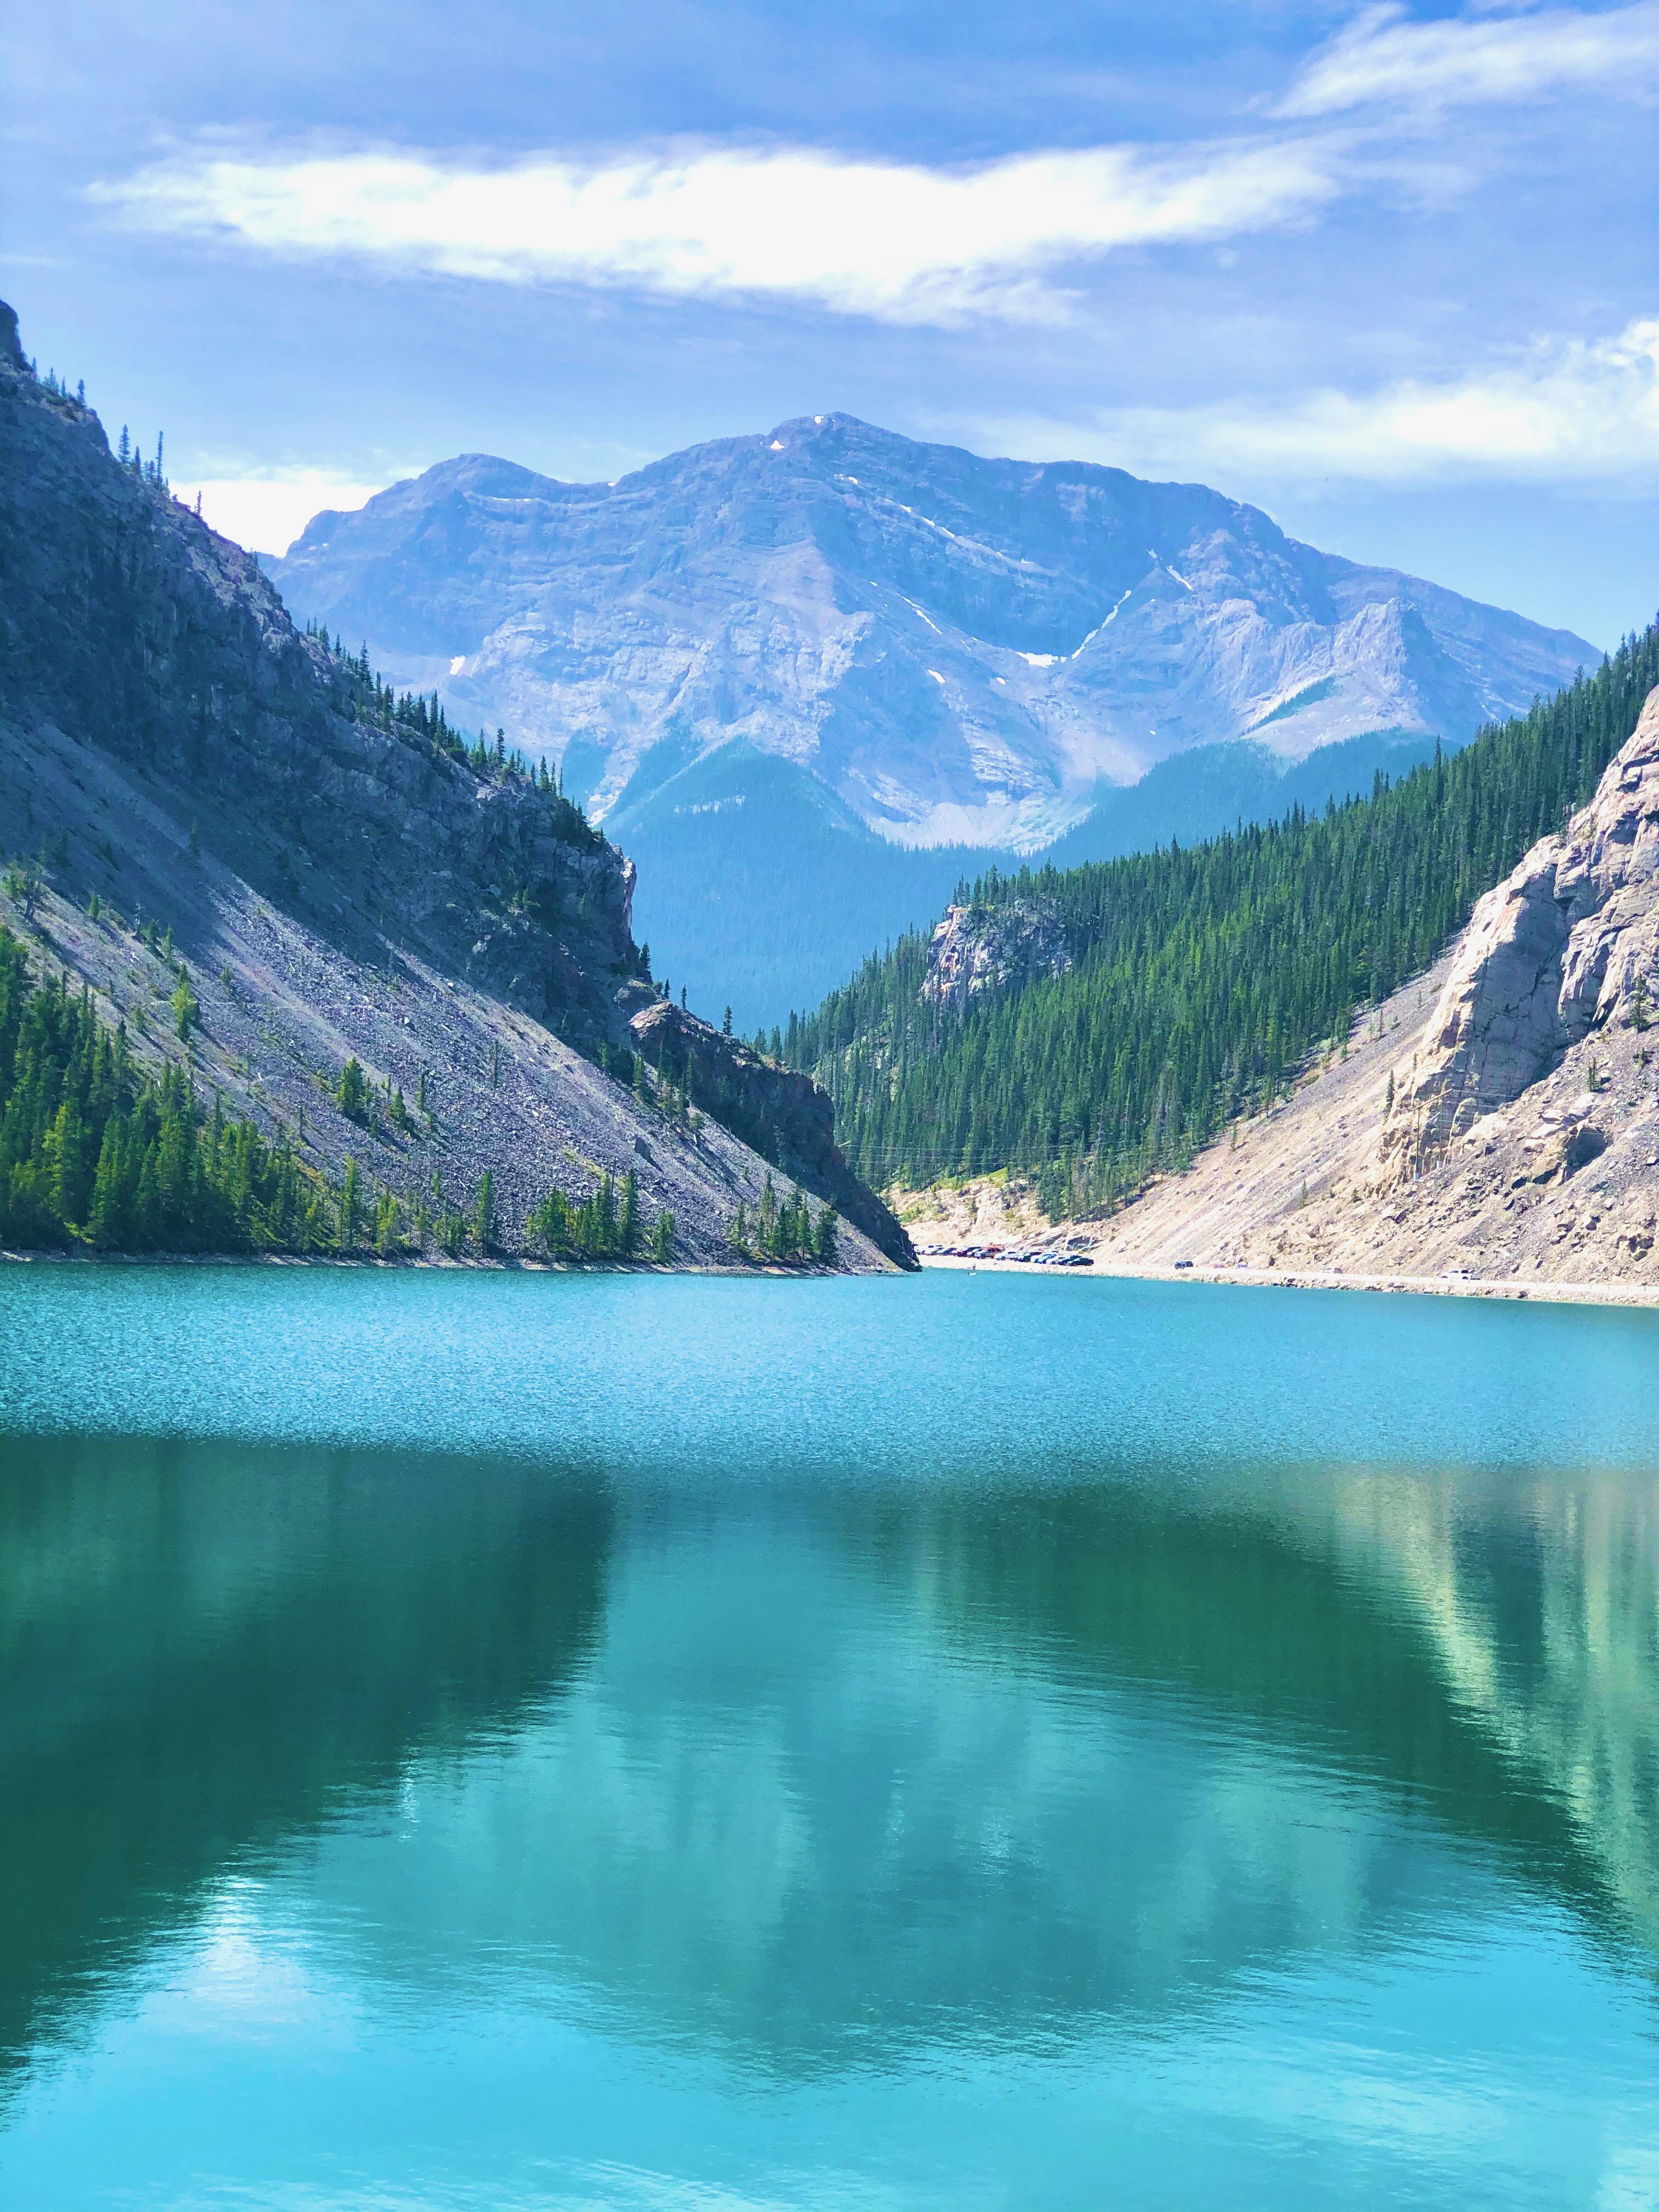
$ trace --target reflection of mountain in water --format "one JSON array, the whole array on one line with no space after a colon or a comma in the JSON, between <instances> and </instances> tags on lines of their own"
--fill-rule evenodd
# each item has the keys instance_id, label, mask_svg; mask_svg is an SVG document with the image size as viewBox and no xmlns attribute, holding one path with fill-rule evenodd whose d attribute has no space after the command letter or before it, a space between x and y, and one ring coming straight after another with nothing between
<instances>
[{"instance_id":1,"label":"reflection of mountain in water","mask_svg":"<svg viewBox=\"0 0 1659 2212\"><path fill-rule=\"evenodd\" d=\"M1504 1849L1515 1861L1659 1960L1659 1543L1651 1483L1642 1477L1483 1479L1443 1470L1413 1478L1352 1469L1309 1469L1218 1480L1176 1510L1146 1490L1081 1489L1026 1500L1003 1513L994 1532L951 1513L921 1534L911 1522L889 1536L891 1553L941 1623L977 1650L991 1638L1018 1651L1036 1625L1054 1639L1052 1664L1179 1686L1212 1713L1234 1712L1424 1808L1450 1832Z\"/></svg>"},{"instance_id":2,"label":"reflection of mountain in water","mask_svg":"<svg viewBox=\"0 0 1659 2212\"><path fill-rule=\"evenodd\" d=\"M451 1998L505 1971L542 2007L575 1979L637 2034L720 2038L785 2069L902 2054L950 2035L1063 2039L1113 2012L1167 2021L1261 1972L1370 1960L1511 1903L1516 1877L1570 1903L1604 1936L1655 1948L1655 1541L1640 1484L1547 1481L1510 1491L1316 1470L1037 1491L727 1492L700 1504L641 1498L616 1521L594 1493L522 1467L211 1449L127 1451L33 1445L0 1547L9 1674L3 1754L40 1816L7 1843L6 1892L40 1897L43 1909L8 1936L7 1987L49 1993L100 1959L101 1921L139 1941L251 1844L271 1872L248 1910L349 1977Z\"/></svg>"},{"instance_id":3,"label":"reflection of mountain in water","mask_svg":"<svg viewBox=\"0 0 1659 2212\"><path fill-rule=\"evenodd\" d=\"M587 1650L601 1607L610 1510L599 1493L519 1466L380 1454L9 1437L0 1506L0 1759L9 1808L0 1832L0 2060L86 1990L85 1976L121 1966L195 1911L198 1891L238 1853L277 1847L389 1789L413 1748L457 1757L482 1727L507 1724L525 1698L557 1687Z\"/></svg>"},{"instance_id":4,"label":"reflection of mountain in water","mask_svg":"<svg viewBox=\"0 0 1659 2212\"><path fill-rule=\"evenodd\" d=\"M1346 1485L1336 1495L1338 1545L1352 1569L1376 1580L1391 1574L1426 1632L1455 1706L1498 1748L1511 1774L1568 1821L1577 1874L1601 1888L1650 1961L1659 1961L1659 1516L1652 1478L1609 1478L1587 1482L1540 1481L1511 1495L1490 1521L1477 1523L1457 1483L1439 1480Z\"/></svg>"},{"instance_id":5,"label":"reflection of mountain in water","mask_svg":"<svg viewBox=\"0 0 1659 2212\"><path fill-rule=\"evenodd\" d=\"M846 1565L805 1515L625 1548L612 1579L603 1654L550 1722L483 1748L461 1773L414 1777L408 1827L395 1835L338 1832L324 1841L295 1912L321 1911L354 1948L368 1928L359 1969L453 1989L509 1945L621 2005L634 2032L731 2039L775 2067L886 2059L945 2037L1067 2038L1112 2011L1163 2018L1234 1984L1239 1975L1334 1952L1356 1957L1442 1917L1468 1879L1455 1847L1347 1781L1336 1744L1324 1758L1301 1757L1198 1699L1057 1673L1041 1632L1018 1650L944 1650L927 1622Z\"/></svg>"}]
</instances>

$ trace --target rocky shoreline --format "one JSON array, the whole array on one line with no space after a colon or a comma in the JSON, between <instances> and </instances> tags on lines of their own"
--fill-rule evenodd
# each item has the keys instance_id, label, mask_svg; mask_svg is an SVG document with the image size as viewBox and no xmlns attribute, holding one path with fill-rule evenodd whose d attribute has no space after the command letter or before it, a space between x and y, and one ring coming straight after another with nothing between
<instances>
[{"instance_id":1,"label":"rocky shoreline","mask_svg":"<svg viewBox=\"0 0 1659 2212\"><path fill-rule=\"evenodd\" d=\"M1267 1289L1337 1290L1448 1297L1498 1298L1540 1304L1567 1304L1659 1308L1659 1285L1612 1282L1590 1284L1551 1281L1530 1283L1444 1277L1197 1266L1102 1264L1097 1257L1088 1269L1043 1271L1098 1280L1142 1280ZM1030 1266L1002 1259L975 1261L945 1255L922 1254L921 1268L1033 1274Z\"/></svg>"}]
</instances>

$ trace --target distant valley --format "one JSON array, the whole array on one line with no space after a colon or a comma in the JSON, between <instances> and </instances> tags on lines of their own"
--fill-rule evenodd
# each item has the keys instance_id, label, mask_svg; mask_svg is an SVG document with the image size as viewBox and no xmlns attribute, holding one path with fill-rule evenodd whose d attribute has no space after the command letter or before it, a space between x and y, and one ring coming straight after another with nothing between
<instances>
[{"instance_id":1,"label":"distant valley","mask_svg":"<svg viewBox=\"0 0 1659 2212\"><path fill-rule=\"evenodd\" d=\"M641 865L638 924L657 964L708 1011L730 1000L744 1030L813 1003L872 948L932 915L987 860L1041 854L1066 864L1193 838L1362 790L1553 692L1601 656L1591 644L1407 576L1322 553L1288 538L1263 513L1199 485L1150 483L1089 464L999 461L911 441L835 413L689 449L611 484L568 485L490 456L462 456L379 495L357 514L318 515L284 558L264 562L295 615L319 621L407 686L436 695L450 718L558 763L564 785Z\"/></svg>"}]
</instances>

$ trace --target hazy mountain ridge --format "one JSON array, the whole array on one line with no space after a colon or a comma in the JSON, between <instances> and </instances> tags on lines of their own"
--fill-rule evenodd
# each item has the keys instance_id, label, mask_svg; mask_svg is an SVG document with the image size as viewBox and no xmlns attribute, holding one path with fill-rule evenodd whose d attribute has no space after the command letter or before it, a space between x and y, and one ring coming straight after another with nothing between
<instances>
[{"instance_id":1,"label":"hazy mountain ridge","mask_svg":"<svg viewBox=\"0 0 1659 2212\"><path fill-rule=\"evenodd\" d=\"M641 862L641 928L670 974L710 1008L732 1001L744 1028L815 1003L876 945L937 915L963 874L1046 847L1064 862L1109 856L1343 797L1559 687L1595 648L1418 580L1323 554L1286 537L1264 514L1200 485L1151 483L1093 465L989 460L827 415L675 453L611 484L566 484L487 455L460 456L379 495L356 514L318 515L285 559L265 563L287 599L450 711L562 762L565 784Z\"/></svg>"},{"instance_id":2,"label":"hazy mountain ridge","mask_svg":"<svg viewBox=\"0 0 1659 2212\"><path fill-rule=\"evenodd\" d=\"M380 495L356 514L319 516L271 573L294 607L370 647L399 678L435 688L453 714L571 762L602 819L654 746L669 738L696 754L738 738L811 769L867 825L898 842L1041 847L1090 811L1100 778L1128 784L1171 753L1252 737L1285 761L1379 728L1463 738L1600 658L1590 645L1418 580L1324 554L1285 536L1264 514L1200 485L1150 483L1095 465L988 460L830 414L676 453L611 485L567 485L487 456L461 456Z\"/></svg>"},{"instance_id":3,"label":"hazy mountain ridge","mask_svg":"<svg viewBox=\"0 0 1659 2212\"><path fill-rule=\"evenodd\" d=\"M819 1198L837 1199L846 1173L814 1114L793 1145L797 1079L752 1068L749 1084L777 1090L769 1162L711 1121L666 1112L604 1073L596 1058L630 1048L632 1016L653 1000L629 928L633 872L620 853L536 779L457 758L432 728L395 716L363 669L298 632L256 563L173 501L162 483L114 459L95 415L29 374L9 309L0 310L0 428L9 464L0 489L0 636L6 674L0 728L0 817L7 853L47 857L46 888L5 902L6 917L32 937L35 975L90 988L106 1019L126 1021L140 1071L187 1061L204 1097L217 1092L267 1135L295 1141L307 1170L331 1178L349 1156L388 1193L471 1203L487 1170L498 1192L501 1243L520 1243L529 1211L552 1188L580 1203L605 1176L636 1175L646 1223L672 1212L680 1255L708 1261L732 1258L726 1231L740 1203L753 1208L769 1176L803 1173ZM361 1060L384 1106L350 1116L336 1103L334 1084L349 1057ZM175 1036L165 1006L182 963L199 1012L194 1029ZM848 1231L849 1262L883 1265L874 1244ZM136 929L140 919L171 933L165 959Z\"/></svg>"}]
</instances>

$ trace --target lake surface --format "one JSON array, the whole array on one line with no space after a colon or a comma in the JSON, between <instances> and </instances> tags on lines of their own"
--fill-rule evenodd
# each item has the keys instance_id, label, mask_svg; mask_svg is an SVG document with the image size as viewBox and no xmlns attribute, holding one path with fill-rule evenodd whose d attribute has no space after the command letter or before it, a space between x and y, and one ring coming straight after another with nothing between
<instances>
[{"instance_id":1,"label":"lake surface","mask_svg":"<svg viewBox=\"0 0 1659 2212\"><path fill-rule=\"evenodd\" d=\"M0 2200L9 2210L266 2207L272 2212L727 2212L1501 2206L1648 2212L1659 2189L1659 1315L1462 1301L954 1274L874 1282L40 1267L0 1270Z\"/></svg>"}]
</instances>

